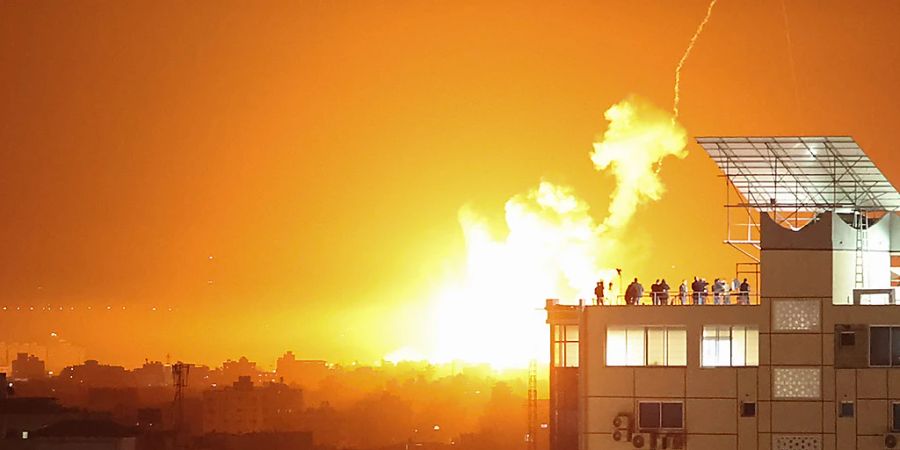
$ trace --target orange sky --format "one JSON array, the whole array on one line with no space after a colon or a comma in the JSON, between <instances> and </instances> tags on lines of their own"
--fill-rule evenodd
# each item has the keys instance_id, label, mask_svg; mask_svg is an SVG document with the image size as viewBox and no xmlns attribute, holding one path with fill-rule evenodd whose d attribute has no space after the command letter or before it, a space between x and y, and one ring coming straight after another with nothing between
<instances>
[{"instance_id":1,"label":"orange sky","mask_svg":"<svg viewBox=\"0 0 900 450\"><path fill-rule=\"evenodd\" d=\"M588 158L593 138L605 128L602 113L632 92L670 109L674 67L705 10L707 1L544 2L172 2L1 2L0 12L0 304L175 306L175 313L0 314L0 338L22 340L56 331L88 347L90 356L132 363L165 355L209 363L243 354L268 362L286 348L306 357L372 360L420 336L429 325L420 320L430 288L458 270L465 251L456 213L464 203L500 220L504 200L537 184L542 178L574 186L602 220L612 185L611 176L596 174ZM854 136L890 179L900 178L900 161L893 156L900 101L900 2L785 1L793 46L788 46L781 0L745 2L721 0L682 73L681 121L691 135L835 134ZM631 236L634 253L621 256L626 272L642 276L731 275L737 254L722 244L724 186L713 163L691 142L686 160L668 160L661 175L669 190L661 202L638 211Z\"/></svg>"}]
</instances>

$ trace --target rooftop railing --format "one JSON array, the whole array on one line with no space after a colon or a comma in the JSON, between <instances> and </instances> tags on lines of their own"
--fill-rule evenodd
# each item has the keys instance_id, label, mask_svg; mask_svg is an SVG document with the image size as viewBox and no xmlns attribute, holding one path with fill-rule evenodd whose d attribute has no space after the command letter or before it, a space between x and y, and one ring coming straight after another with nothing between
<instances>
[{"instance_id":1,"label":"rooftop railing","mask_svg":"<svg viewBox=\"0 0 900 450\"><path fill-rule=\"evenodd\" d=\"M619 295L604 298L601 304L597 299L593 299L589 302L585 301L585 305L600 306L697 306L706 305L725 306L760 305L759 294L736 291L725 293L703 292L689 292L685 297L678 293L659 294L647 293L639 297L635 303L628 303L624 295Z\"/></svg>"}]
</instances>

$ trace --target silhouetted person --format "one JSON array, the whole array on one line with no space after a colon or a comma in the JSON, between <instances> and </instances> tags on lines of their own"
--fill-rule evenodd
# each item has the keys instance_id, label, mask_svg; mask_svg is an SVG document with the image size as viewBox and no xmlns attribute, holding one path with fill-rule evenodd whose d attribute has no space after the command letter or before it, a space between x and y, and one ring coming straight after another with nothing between
<instances>
[{"instance_id":1,"label":"silhouetted person","mask_svg":"<svg viewBox=\"0 0 900 450\"><path fill-rule=\"evenodd\" d=\"M709 282L705 278L701 278L700 281L700 304L706 304L708 299L709 291Z\"/></svg>"},{"instance_id":2,"label":"silhouetted person","mask_svg":"<svg viewBox=\"0 0 900 450\"><path fill-rule=\"evenodd\" d=\"M594 291L597 305L604 305L604 300L605 292L604 282L602 281L597 282L597 283Z\"/></svg>"},{"instance_id":3,"label":"silhouetted person","mask_svg":"<svg viewBox=\"0 0 900 450\"><path fill-rule=\"evenodd\" d=\"M660 285L660 281L658 278L651 286L651 303L654 305L658 305L660 300L660 291L661 293Z\"/></svg>"},{"instance_id":4,"label":"silhouetted person","mask_svg":"<svg viewBox=\"0 0 900 450\"><path fill-rule=\"evenodd\" d=\"M691 286L693 297L693 304L697 305L698 304L702 304L701 293L703 289L701 281L695 276Z\"/></svg>"},{"instance_id":5,"label":"silhouetted person","mask_svg":"<svg viewBox=\"0 0 900 450\"><path fill-rule=\"evenodd\" d=\"M741 304L748 305L749 301L750 285L745 277L739 287L740 291L739 298Z\"/></svg>"},{"instance_id":6,"label":"silhouetted person","mask_svg":"<svg viewBox=\"0 0 900 450\"><path fill-rule=\"evenodd\" d=\"M721 304L724 291L724 284L719 278L715 278L712 287L714 302L715 305Z\"/></svg>"},{"instance_id":7,"label":"silhouetted person","mask_svg":"<svg viewBox=\"0 0 900 450\"><path fill-rule=\"evenodd\" d=\"M633 282L627 287L625 296L626 298L626 303L630 305L636 305L639 301L642 296L644 288L638 281L637 278L634 278Z\"/></svg>"},{"instance_id":8,"label":"silhouetted person","mask_svg":"<svg viewBox=\"0 0 900 450\"><path fill-rule=\"evenodd\" d=\"M687 301L688 293L688 288L686 280L682 280L682 282L679 286L679 293L678 297L680 302L680 304L685 305L689 302Z\"/></svg>"},{"instance_id":9,"label":"silhouetted person","mask_svg":"<svg viewBox=\"0 0 900 450\"><path fill-rule=\"evenodd\" d=\"M662 279L658 286L659 290L659 300L660 304L665 305L669 305L669 293L670 287L667 283L665 279Z\"/></svg>"}]
</instances>

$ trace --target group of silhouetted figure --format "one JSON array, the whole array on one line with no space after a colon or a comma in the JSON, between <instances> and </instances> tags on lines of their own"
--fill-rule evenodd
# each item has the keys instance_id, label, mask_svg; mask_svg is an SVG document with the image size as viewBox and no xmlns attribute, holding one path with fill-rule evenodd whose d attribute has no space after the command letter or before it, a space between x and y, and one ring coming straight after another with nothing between
<instances>
[{"instance_id":1,"label":"group of silhouetted figure","mask_svg":"<svg viewBox=\"0 0 900 450\"><path fill-rule=\"evenodd\" d=\"M716 278L711 285L705 278L694 277L690 285L684 279L678 287L678 293L670 295L670 287L665 279L657 279L651 286L648 297L653 305L680 305L731 304L733 297L735 304L750 305L750 286L746 278L741 282L736 278L730 283L724 279ZM635 277L625 290L624 297L626 305L638 305L644 296L645 288ZM596 304L601 305L607 304L606 293L608 289L604 281L598 281L594 291ZM612 287L611 281L608 286L610 291ZM617 303L614 301L609 304Z\"/></svg>"}]
</instances>

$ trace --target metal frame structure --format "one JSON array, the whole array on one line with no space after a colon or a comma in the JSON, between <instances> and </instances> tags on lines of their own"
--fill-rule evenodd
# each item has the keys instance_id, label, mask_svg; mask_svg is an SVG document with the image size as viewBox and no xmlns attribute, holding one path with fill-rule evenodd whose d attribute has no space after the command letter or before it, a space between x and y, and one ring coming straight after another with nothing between
<instances>
[{"instance_id":1,"label":"metal frame structure","mask_svg":"<svg viewBox=\"0 0 900 450\"><path fill-rule=\"evenodd\" d=\"M900 211L900 194L851 137L843 136L779 137L699 137L695 140L709 155L722 171L727 181L743 197L738 202L727 204L727 208L742 208L748 210L747 235L733 240L729 229L728 244L759 245L750 228L758 227L750 210L769 214L778 224L793 229L799 229L823 211L856 212L865 214L874 211Z\"/></svg>"},{"instance_id":2,"label":"metal frame structure","mask_svg":"<svg viewBox=\"0 0 900 450\"><path fill-rule=\"evenodd\" d=\"M852 138L823 136L819 137L698 137L697 141L717 164L724 174L744 197L744 201L736 206L748 207L773 214L774 219L786 225L799 213L818 213L826 210L861 211L900 211L900 195Z\"/></svg>"}]
</instances>

